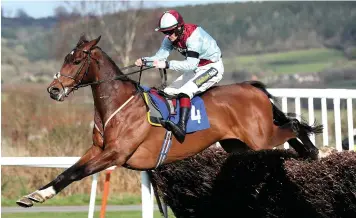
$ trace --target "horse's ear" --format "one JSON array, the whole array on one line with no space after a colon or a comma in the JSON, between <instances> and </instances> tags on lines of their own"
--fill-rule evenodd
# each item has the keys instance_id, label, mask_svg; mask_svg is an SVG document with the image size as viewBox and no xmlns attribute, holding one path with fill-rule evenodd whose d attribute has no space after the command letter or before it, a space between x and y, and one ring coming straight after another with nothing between
<instances>
[{"instance_id":1,"label":"horse's ear","mask_svg":"<svg viewBox=\"0 0 356 218\"><path fill-rule=\"evenodd\" d=\"M77 44L77 47L85 43L89 42L89 41L86 36L85 33L82 33L79 40Z\"/></svg>"},{"instance_id":2,"label":"horse's ear","mask_svg":"<svg viewBox=\"0 0 356 218\"><path fill-rule=\"evenodd\" d=\"M86 33L82 33L80 37L79 42L88 42L88 40L85 34Z\"/></svg>"},{"instance_id":3,"label":"horse's ear","mask_svg":"<svg viewBox=\"0 0 356 218\"><path fill-rule=\"evenodd\" d=\"M96 45L97 45L97 44L100 40L101 36L99 36L99 37L91 41L84 46L83 50L89 51L90 49Z\"/></svg>"}]
</instances>

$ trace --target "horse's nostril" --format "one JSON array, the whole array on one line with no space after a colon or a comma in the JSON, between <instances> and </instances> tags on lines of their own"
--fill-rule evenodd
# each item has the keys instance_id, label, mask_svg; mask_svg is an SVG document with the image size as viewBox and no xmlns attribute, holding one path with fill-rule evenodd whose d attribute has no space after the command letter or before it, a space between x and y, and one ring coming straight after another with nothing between
<instances>
[{"instance_id":1,"label":"horse's nostril","mask_svg":"<svg viewBox=\"0 0 356 218\"><path fill-rule=\"evenodd\" d=\"M49 93L54 95L58 95L60 93L60 89L55 87L51 87L50 89L49 87Z\"/></svg>"}]
</instances>

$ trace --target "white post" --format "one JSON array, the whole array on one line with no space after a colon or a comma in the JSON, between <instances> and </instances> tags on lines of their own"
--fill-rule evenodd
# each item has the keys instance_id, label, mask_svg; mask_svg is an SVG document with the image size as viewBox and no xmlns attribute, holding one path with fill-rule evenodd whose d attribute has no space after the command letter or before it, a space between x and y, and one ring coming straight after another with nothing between
<instances>
[{"instance_id":1,"label":"white post","mask_svg":"<svg viewBox=\"0 0 356 218\"><path fill-rule=\"evenodd\" d=\"M142 185L141 183L142 195L142 218L153 218L153 213L154 209L153 200L153 191L151 183L147 172L143 171L142 173L141 171L141 179Z\"/></svg>"},{"instance_id":2,"label":"white post","mask_svg":"<svg viewBox=\"0 0 356 218\"><path fill-rule=\"evenodd\" d=\"M282 97L282 111L285 113L287 113L288 109L287 102L287 97Z\"/></svg>"},{"instance_id":3,"label":"white post","mask_svg":"<svg viewBox=\"0 0 356 218\"><path fill-rule=\"evenodd\" d=\"M338 151L342 151L342 146L341 141L342 143L341 134L341 123L340 106L340 98L335 98L333 99L334 107L334 111L335 129L335 140L336 148Z\"/></svg>"},{"instance_id":4,"label":"white post","mask_svg":"<svg viewBox=\"0 0 356 218\"><path fill-rule=\"evenodd\" d=\"M296 97L295 100L295 109L296 117L300 122L301 120L301 110L300 97Z\"/></svg>"},{"instance_id":5,"label":"white post","mask_svg":"<svg viewBox=\"0 0 356 218\"><path fill-rule=\"evenodd\" d=\"M282 111L285 113L287 113L288 109L287 101L287 97L282 97ZM289 148L289 145L286 141L284 144L284 148L287 149Z\"/></svg>"},{"instance_id":6,"label":"white post","mask_svg":"<svg viewBox=\"0 0 356 218\"><path fill-rule=\"evenodd\" d=\"M353 133L353 119L352 102L352 98L348 98L347 101L347 111L348 129L349 146L349 150L354 151L354 138Z\"/></svg>"},{"instance_id":7,"label":"white post","mask_svg":"<svg viewBox=\"0 0 356 218\"><path fill-rule=\"evenodd\" d=\"M94 217L95 205L96 196L97 182L97 173L93 175L93 179L91 187L91 191L90 198L89 207L88 218L92 218Z\"/></svg>"},{"instance_id":8,"label":"white post","mask_svg":"<svg viewBox=\"0 0 356 218\"><path fill-rule=\"evenodd\" d=\"M321 101L322 116L323 132L323 146L328 146L329 142L328 135L328 125L327 108L327 103L326 98L322 98Z\"/></svg>"},{"instance_id":9,"label":"white post","mask_svg":"<svg viewBox=\"0 0 356 218\"><path fill-rule=\"evenodd\" d=\"M314 108L313 99L314 98L310 97L308 99L308 107L309 121L309 125L313 125L315 120L314 113ZM310 136L310 140L315 144L315 136L314 134Z\"/></svg>"}]
</instances>

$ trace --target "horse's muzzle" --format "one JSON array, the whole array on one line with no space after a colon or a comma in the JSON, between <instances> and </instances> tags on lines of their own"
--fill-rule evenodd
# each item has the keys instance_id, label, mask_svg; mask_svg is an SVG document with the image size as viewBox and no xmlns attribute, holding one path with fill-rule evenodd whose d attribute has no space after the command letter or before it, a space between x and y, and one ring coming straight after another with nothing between
<instances>
[{"instance_id":1,"label":"horse's muzzle","mask_svg":"<svg viewBox=\"0 0 356 218\"><path fill-rule=\"evenodd\" d=\"M47 90L50 95L51 98L58 101L63 101L64 99L64 93L62 93L61 94L61 90L59 88L51 86L52 87L48 87ZM62 91L63 92L64 92L64 90Z\"/></svg>"}]
</instances>

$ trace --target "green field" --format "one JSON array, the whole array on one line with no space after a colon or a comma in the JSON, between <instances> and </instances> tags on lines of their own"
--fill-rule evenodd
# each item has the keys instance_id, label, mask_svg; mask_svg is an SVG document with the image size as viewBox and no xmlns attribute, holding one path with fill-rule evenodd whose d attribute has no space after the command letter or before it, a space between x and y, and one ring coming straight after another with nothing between
<instances>
[{"instance_id":1,"label":"green field","mask_svg":"<svg viewBox=\"0 0 356 218\"><path fill-rule=\"evenodd\" d=\"M5 213L1 214L1 218L54 218L52 217L59 218L87 218L89 213L85 212L73 213L60 213L56 212L54 213L44 212L42 213L8 213L10 214ZM142 212L140 211L132 211L114 212L108 211L110 212L106 212L106 214L105 218L141 218L142 216ZM158 212L160 211L155 211L153 216L158 218L163 216ZM93 217L99 217L100 212L96 212ZM169 213L169 217L174 217L172 213Z\"/></svg>"},{"instance_id":2,"label":"green field","mask_svg":"<svg viewBox=\"0 0 356 218\"><path fill-rule=\"evenodd\" d=\"M259 55L254 55L242 56L231 58L226 58L224 61L226 67L226 71L243 70L250 72L264 72L268 74L273 74L277 75L282 74L319 72L325 69L341 66L344 67L350 65L354 65L356 61L350 61L345 58L342 52L337 50L320 48L321 49L314 49L300 50L285 52L271 53Z\"/></svg>"},{"instance_id":3,"label":"green field","mask_svg":"<svg viewBox=\"0 0 356 218\"><path fill-rule=\"evenodd\" d=\"M85 205L89 205L90 195L86 194L73 194L75 195L63 196L58 195L42 204L38 204L36 205L45 206L62 206ZM107 203L109 205L137 205L141 204L141 195L125 194L119 194L121 195L114 194L110 194ZM16 200L19 200L17 199L10 199L3 197L2 196L1 202L1 206L16 206ZM95 204L97 205L101 205L102 200L102 196L101 195L97 195Z\"/></svg>"}]
</instances>

